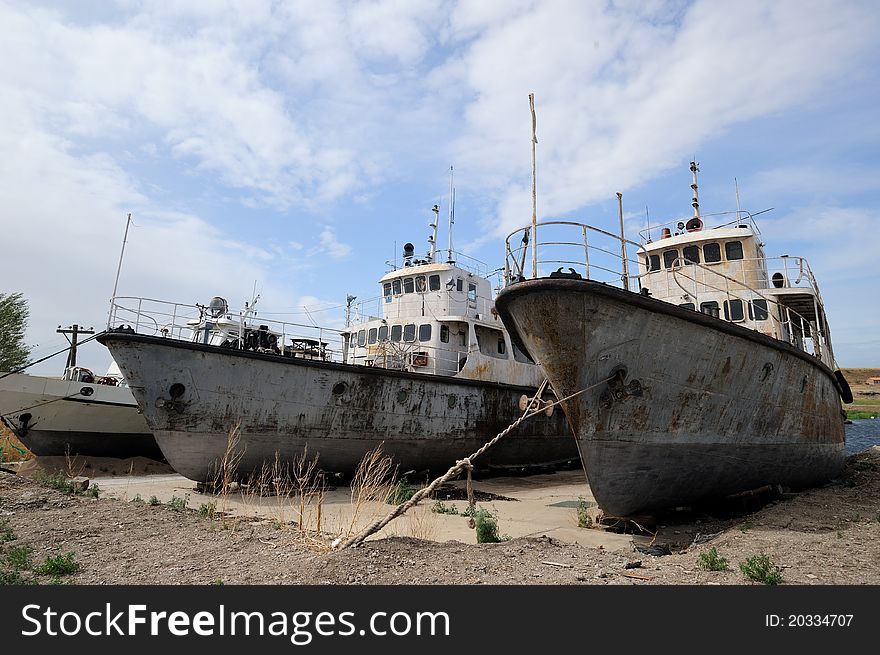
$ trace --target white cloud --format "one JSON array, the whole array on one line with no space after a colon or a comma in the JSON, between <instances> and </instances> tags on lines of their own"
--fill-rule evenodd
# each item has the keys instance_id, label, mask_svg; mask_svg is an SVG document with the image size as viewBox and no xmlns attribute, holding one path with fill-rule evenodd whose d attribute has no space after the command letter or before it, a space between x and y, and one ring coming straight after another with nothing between
<instances>
[{"instance_id":1,"label":"white cloud","mask_svg":"<svg viewBox=\"0 0 880 655\"><path fill-rule=\"evenodd\" d=\"M325 227L319 235L320 243L311 253L325 253L336 259L346 258L351 253L352 247L347 244L339 242L334 231L331 227Z\"/></svg>"}]
</instances>

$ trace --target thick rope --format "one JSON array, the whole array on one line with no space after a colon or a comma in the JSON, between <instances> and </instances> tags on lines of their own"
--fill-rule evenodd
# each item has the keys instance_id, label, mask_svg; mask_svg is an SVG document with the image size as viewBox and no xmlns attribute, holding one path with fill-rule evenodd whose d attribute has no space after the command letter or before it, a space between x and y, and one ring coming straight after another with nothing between
<instances>
[{"instance_id":1,"label":"thick rope","mask_svg":"<svg viewBox=\"0 0 880 655\"><path fill-rule=\"evenodd\" d=\"M525 420L551 407L610 381L615 376L611 376L601 381L554 402L545 404L541 402L540 398L549 383L547 379L542 382L536 393L529 401L523 413L520 417L492 439L468 457L458 461L442 476L434 480L426 487L418 491L407 501L397 506L384 518L376 521L354 536L335 547L340 550L362 543L366 538L373 534L420 502L424 498L430 496L437 487L460 474L464 470L472 468L472 461L484 453Z\"/></svg>"}]
</instances>

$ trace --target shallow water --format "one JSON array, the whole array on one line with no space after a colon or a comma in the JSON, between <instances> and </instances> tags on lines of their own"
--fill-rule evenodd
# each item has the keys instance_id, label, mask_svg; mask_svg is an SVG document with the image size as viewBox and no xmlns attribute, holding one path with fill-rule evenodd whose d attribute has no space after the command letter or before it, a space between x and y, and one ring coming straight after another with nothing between
<instances>
[{"instance_id":1,"label":"shallow water","mask_svg":"<svg viewBox=\"0 0 880 655\"><path fill-rule=\"evenodd\" d=\"M861 452L875 445L880 445L880 417L873 419L854 419L851 424L845 425L846 445L846 451L848 455Z\"/></svg>"}]
</instances>

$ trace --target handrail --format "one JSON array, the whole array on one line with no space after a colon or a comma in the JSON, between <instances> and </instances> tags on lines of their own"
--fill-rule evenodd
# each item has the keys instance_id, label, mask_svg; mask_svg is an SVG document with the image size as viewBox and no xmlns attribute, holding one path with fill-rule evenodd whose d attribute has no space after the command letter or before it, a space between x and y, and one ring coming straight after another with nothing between
<instances>
[{"instance_id":1,"label":"handrail","mask_svg":"<svg viewBox=\"0 0 880 655\"><path fill-rule=\"evenodd\" d=\"M709 214L701 214L700 219L704 225L700 230L712 229L716 229L747 222L752 229L757 234L761 233L753 217L753 213L743 210L730 211L720 212ZM695 217L692 216L675 219L649 227L639 231L639 235L643 244L652 243L651 233L655 230L671 226L686 225L686 223ZM710 225L705 219L731 215L736 216L733 220Z\"/></svg>"}]
</instances>

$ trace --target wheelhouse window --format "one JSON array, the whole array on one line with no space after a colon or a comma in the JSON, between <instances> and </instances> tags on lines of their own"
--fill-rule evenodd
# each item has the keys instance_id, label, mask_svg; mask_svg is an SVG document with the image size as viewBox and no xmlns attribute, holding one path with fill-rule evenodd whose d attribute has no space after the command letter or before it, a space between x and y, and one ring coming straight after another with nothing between
<instances>
[{"instance_id":1,"label":"wheelhouse window","mask_svg":"<svg viewBox=\"0 0 880 655\"><path fill-rule=\"evenodd\" d=\"M661 267L660 262L660 256L656 254L653 254L648 257L648 271L651 272L655 271L659 271Z\"/></svg>"},{"instance_id":2,"label":"wheelhouse window","mask_svg":"<svg viewBox=\"0 0 880 655\"><path fill-rule=\"evenodd\" d=\"M462 278L457 278L456 281L456 289L459 293L463 291L463 282Z\"/></svg>"},{"instance_id":3,"label":"wheelhouse window","mask_svg":"<svg viewBox=\"0 0 880 655\"><path fill-rule=\"evenodd\" d=\"M749 318L756 321L768 320L769 314L767 300L763 299L755 299L749 302Z\"/></svg>"},{"instance_id":4,"label":"wheelhouse window","mask_svg":"<svg viewBox=\"0 0 880 655\"><path fill-rule=\"evenodd\" d=\"M421 342L427 342L431 340L432 330L432 324L423 324L419 326L418 333L418 340Z\"/></svg>"},{"instance_id":5,"label":"wheelhouse window","mask_svg":"<svg viewBox=\"0 0 880 655\"><path fill-rule=\"evenodd\" d=\"M405 278L403 281L403 289L404 293L413 293L414 289L414 283L413 278Z\"/></svg>"},{"instance_id":6,"label":"wheelhouse window","mask_svg":"<svg viewBox=\"0 0 880 655\"><path fill-rule=\"evenodd\" d=\"M700 263L700 247L696 245L692 245L683 248L683 257L686 262L693 263Z\"/></svg>"},{"instance_id":7,"label":"wheelhouse window","mask_svg":"<svg viewBox=\"0 0 880 655\"><path fill-rule=\"evenodd\" d=\"M392 325L390 330L391 338L391 342L400 342L402 334L402 325Z\"/></svg>"},{"instance_id":8,"label":"wheelhouse window","mask_svg":"<svg viewBox=\"0 0 880 655\"><path fill-rule=\"evenodd\" d=\"M424 292L426 289L426 281L425 276L419 276L415 278L415 287L417 292Z\"/></svg>"},{"instance_id":9,"label":"wheelhouse window","mask_svg":"<svg viewBox=\"0 0 880 655\"><path fill-rule=\"evenodd\" d=\"M467 296L469 301L476 301L477 295L477 288L475 284L469 283L468 286L468 292Z\"/></svg>"},{"instance_id":10,"label":"wheelhouse window","mask_svg":"<svg viewBox=\"0 0 880 655\"><path fill-rule=\"evenodd\" d=\"M440 276L435 274L429 276L429 290L434 291L440 291Z\"/></svg>"},{"instance_id":11,"label":"wheelhouse window","mask_svg":"<svg viewBox=\"0 0 880 655\"><path fill-rule=\"evenodd\" d=\"M721 251L720 244L716 242L703 244L703 255L705 263L716 263L721 261Z\"/></svg>"},{"instance_id":12,"label":"wheelhouse window","mask_svg":"<svg viewBox=\"0 0 880 655\"><path fill-rule=\"evenodd\" d=\"M500 330L484 327L478 325L474 327L477 339L478 348L482 354L492 357L502 359L507 358L503 335Z\"/></svg>"},{"instance_id":13,"label":"wheelhouse window","mask_svg":"<svg viewBox=\"0 0 880 655\"><path fill-rule=\"evenodd\" d=\"M682 303L678 305L679 307L691 310L695 310L695 304L693 303Z\"/></svg>"},{"instance_id":14,"label":"wheelhouse window","mask_svg":"<svg viewBox=\"0 0 880 655\"><path fill-rule=\"evenodd\" d=\"M744 314L743 301L738 299L724 300L724 315L725 319L734 322L744 321Z\"/></svg>"},{"instance_id":15,"label":"wheelhouse window","mask_svg":"<svg viewBox=\"0 0 880 655\"><path fill-rule=\"evenodd\" d=\"M416 337L416 328L415 324L406 324L403 329L403 342L414 342Z\"/></svg>"},{"instance_id":16,"label":"wheelhouse window","mask_svg":"<svg viewBox=\"0 0 880 655\"><path fill-rule=\"evenodd\" d=\"M352 348L356 347L357 343L357 333L353 331L350 336L349 344L351 348Z\"/></svg>"},{"instance_id":17,"label":"wheelhouse window","mask_svg":"<svg viewBox=\"0 0 880 655\"><path fill-rule=\"evenodd\" d=\"M719 317L720 307L717 301L709 301L707 302L702 302L700 305L700 310L701 312L715 317Z\"/></svg>"},{"instance_id":18,"label":"wheelhouse window","mask_svg":"<svg viewBox=\"0 0 880 655\"><path fill-rule=\"evenodd\" d=\"M449 343L449 327L445 324L441 324L440 329L440 341L443 343Z\"/></svg>"},{"instance_id":19,"label":"wheelhouse window","mask_svg":"<svg viewBox=\"0 0 880 655\"><path fill-rule=\"evenodd\" d=\"M368 344L374 344L377 342L377 338L378 328L370 328L368 332Z\"/></svg>"},{"instance_id":20,"label":"wheelhouse window","mask_svg":"<svg viewBox=\"0 0 880 655\"><path fill-rule=\"evenodd\" d=\"M743 249L741 241L730 241L725 243L725 254L727 260L739 260L743 259Z\"/></svg>"},{"instance_id":21,"label":"wheelhouse window","mask_svg":"<svg viewBox=\"0 0 880 655\"><path fill-rule=\"evenodd\" d=\"M520 350L516 344L512 342L512 348L513 354L515 361L522 363L534 364L534 361L524 352Z\"/></svg>"},{"instance_id":22,"label":"wheelhouse window","mask_svg":"<svg viewBox=\"0 0 880 655\"><path fill-rule=\"evenodd\" d=\"M383 293L386 302L390 302L392 298L392 286L390 282L383 284Z\"/></svg>"},{"instance_id":23,"label":"wheelhouse window","mask_svg":"<svg viewBox=\"0 0 880 655\"><path fill-rule=\"evenodd\" d=\"M361 329L358 333L358 346L362 347L366 345L366 331Z\"/></svg>"},{"instance_id":24,"label":"wheelhouse window","mask_svg":"<svg viewBox=\"0 0 880 655\"><path fill-rule=\"evenodd\" d=\"M497 352L502 355L506 355L506 347L505 342L503 336L502 336L498 338Z\"/></svg>"},{"instance_id":25,"label":"wheelhouse window","mask_svg":"<svg viewBox=\"0 0 880 655\"><path fill-rule=\"evenodd\" d=\"M679 257L679 253L677 249L671 249L663 252L663 257L664 267L668 269L672 268L675 261Z\"/></svg>"},{"instance_id":26,"label":"wheelhouse window","mask_svg":"<svg viewBox=\"0 0 880 655\"><path fill-rule=\"evenodd\" d=\"M400 279L396 279L392 281L392 285L393 295L401 295L401 281Z\"/></svg>"},{"instance_id":27,"label":"wheelhouse window","mask_svg":"<svg viewBox=\"0 0 880 655\"><path fill-rule=\"evenodd\" d=\"M389 329L387 325L383 325L378 328L378 341L383 341L387 340L388 336Z\"/></svg>"}]
</instances>

